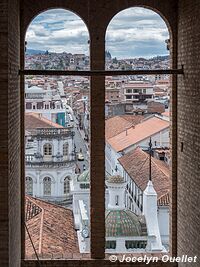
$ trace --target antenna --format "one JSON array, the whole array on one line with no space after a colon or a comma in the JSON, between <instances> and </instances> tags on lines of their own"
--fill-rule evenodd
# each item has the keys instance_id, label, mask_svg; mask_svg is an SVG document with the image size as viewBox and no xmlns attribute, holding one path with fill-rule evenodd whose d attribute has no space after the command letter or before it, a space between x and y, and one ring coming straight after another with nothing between
<instances>
[{"instance_id":1,"label":"antenna","mask_svg":"<svg viewBox=\"0 0 200 267\"><path fill-rule=\"evenodd\" d=\"M149 181L152 181L152 175L151 164L152 150L152 143L151 138L150 136L149 147Z\"/></svg>"}]
</instances>

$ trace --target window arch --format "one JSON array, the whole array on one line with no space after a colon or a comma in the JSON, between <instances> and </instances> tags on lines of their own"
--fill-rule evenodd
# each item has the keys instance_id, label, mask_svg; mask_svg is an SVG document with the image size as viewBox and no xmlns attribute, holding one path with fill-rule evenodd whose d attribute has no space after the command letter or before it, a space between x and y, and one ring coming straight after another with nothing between
<instances>
[{"instance_id":1,"label":"window arch","mask_svg":"<svg viewBox=\"0 0 200 267\"><path fill-rule=\"evenodd\" d=\"M51 186L52 182L50 177L45 177L43 180L43 192L44 196L51 196Z\"/></svg>"},{"instance_id":2,"label":"window arch","mask_svg":"<svg viewBox=\"0 0 200 267\"><path fill-rule=\"evenodd\" d=\"M69 194L70 192L70 177L68 176L66 177L65 177L64 181L64 185L63 190L64 188L64 194Z\"/></svg>"},{"instance_id":3,"label":"window arch","mask_svg":"<svg viewBox=\"0 0 200 267\"><path fill-rule=\"evenodd\" d=\"M27 176L25 180L25 192L27 195L31 195L32 197L33 193L33 179L31 177Z\"/></svg>"}]
</instances>

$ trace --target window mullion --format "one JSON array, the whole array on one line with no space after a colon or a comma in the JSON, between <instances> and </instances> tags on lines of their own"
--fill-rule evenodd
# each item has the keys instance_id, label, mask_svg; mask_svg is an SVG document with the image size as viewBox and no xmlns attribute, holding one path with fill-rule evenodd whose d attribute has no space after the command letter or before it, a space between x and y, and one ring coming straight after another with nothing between
<instances>
[{"instance_id":1,"label":"window mullion","mask_svg":"<svg viewBox=\"0 0 200 267\"><path fill-rule=\"evenodd\" d=\"M105 94L105 77L97 77L91 76L91 101L90 105L91 109L91 119L90 123L91 129L91 149L90 153L91 157L90 165L91 179L91 190L90 197L91 213L90 217L91 227L91 258L101 259L105 257L105 183L104 179L105 167L105 154L104 150L105 144L105 118L104 114ZM95 35L98 33L94 33L94 36L92 36L90 45L91 59L91 70L104 69L105 65L105 57L104 36L100 37Z\"/></svg>"}]
</instances>

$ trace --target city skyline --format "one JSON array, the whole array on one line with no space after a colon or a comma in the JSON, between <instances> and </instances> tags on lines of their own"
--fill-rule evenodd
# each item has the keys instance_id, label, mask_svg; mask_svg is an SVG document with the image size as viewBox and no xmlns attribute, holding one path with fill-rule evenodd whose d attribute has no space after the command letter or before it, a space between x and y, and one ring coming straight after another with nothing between
<instances>
[{"instance_id":1,"label":"city skyline","mask_svg":"<svg viewBox=\"0 0 200 267\"><path fill-rule=\"evenodd\" d=\"M169 38L169 35L167 27L163 19L156 13L150 10L143 8L129 8L119 13L113 18L108 26L106 37L106 50L109 50L113 57L121 58L140 57L150 58L159 55L165 55L169 54L166 48L165 40ZM85 24L80 17L69 11L61 9L54 9L42 13L33 20L26 33L27 49L44 50L48 50L51 52L59 52L82 53L89 54L89 47L88 43L89 39L89 34Z\"/></svg>"}]
</instances>

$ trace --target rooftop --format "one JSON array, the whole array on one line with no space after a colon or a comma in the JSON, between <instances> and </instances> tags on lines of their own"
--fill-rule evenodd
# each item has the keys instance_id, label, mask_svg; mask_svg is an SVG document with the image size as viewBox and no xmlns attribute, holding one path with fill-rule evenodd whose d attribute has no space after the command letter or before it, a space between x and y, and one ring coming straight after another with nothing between
<instances>
[{"instance_id":1,"label":"rooftop","mask_svg":"<svg viewBox=\"0 0 200 267\"><path fill-rule=\"evenodd\" d=\"M117 116L107 119L105 123L105 133L106 139L112 138L113 137L124 131L127 128L129 128L141 122L144 118L144 116L138 115L120 115L122 116Z\"/></svg>"},{"instance_id":2,"label":"rooftop","mask_svg":"<svg viewBox=\"0 0 200 267\"><path fill-rule=\"evenodd\" d=\"M36 113L26 113L25 116L25 128L26 130L40 128L62 128L64 127L47 119L43 117Z\"/></svg>"},{"instance_id":3,"label":"rooftop","mask_svg":"<svg viewBox=\"0 0 200 267\"><path fill-rule=\"evenodd\" d=\"M118 159L120 163L132 179L142 191L144 191L147 185L147 183L149 179L149 161L148 159L149 155L138 147L139 148L137 148ZM161 205L168 205L169 203L170 178L168 165L164 162L160 160L156 159L152 157L152 180L153 184L158 196L158 204Z\"/></svg>"},{"instance_id":4,"label":"rooftop","mask_svg":"<svg viewBox=\"0 0 200 267\"><path fill-rule=\"evenodd\" d=\"M125 182L123 177L119 175L112 175L114 176L110 176L108 179L108 182L111 183L113 183L120 184Z\"/></svg>"},{"instance_id":5,"label":"rooftop","mask_svg":"<svg viewBox=\"0 0 200 267\"><path fill-rule=\"evenodd\" d=\"M35 205L40 212L31 218L26 222L27 227L37 252L39 255L50 254L55 255L59 253L63 254L66 253L77 253L79 252L76 232L74 228L74 223L73 214L71 210L52 204L46 202L41 200L26 196L26 211L28 205ZM26 258L31 258L35 254L29 238L26 231L25 249L26 247Z\"/></svg>"},{"instance_id":6,"label":"rooftop","mask_svg":"<svg viewBox=\"0 0 200 267\"><path fill-rule=\"evenodd\" d=\"M143 229L142 225L140 221L140 217L128 210L107 210L106 213L105 223L106 229L106 237L121 237L126 236L124 237L148 235L147 234L147 233L143 231Z\"/></svg>"},{"instance_id":7,"label":"rooftop","mask_svg":"<svg viewBox=\"0 0 200 267\"><path fill-rule=\"evenodd\" d=\"M124 126L123 131L108 139L107 137L107 141L112 147L116 152L122 151L127 148L138 143L143 140L169 127L169 122L158 117L151 117L132 127L126 130ZM122 126L121 129L122 130Z\"/></svg>"}]
</instances>

